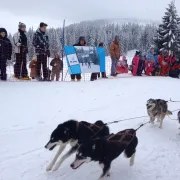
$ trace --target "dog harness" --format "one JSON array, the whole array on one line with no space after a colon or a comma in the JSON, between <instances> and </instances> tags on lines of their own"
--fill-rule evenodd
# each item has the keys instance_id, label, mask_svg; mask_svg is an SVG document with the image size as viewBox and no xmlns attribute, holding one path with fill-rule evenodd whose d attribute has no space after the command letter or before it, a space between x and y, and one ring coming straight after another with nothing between
<instances>
[{"instance_id":1,"label":"dog harness","mask_svg":"<svg viewBox=\"0 0 180 180\"><path fill-rule=\"evenodd\" d=\"M127 130L121 131L116 134L111 134L110 137L107 138L107 141L110 142L115 142L127 145L128 146L133 140L136 135L136 131L134 129L131 129Z\"/></svg>"}]
</instances>

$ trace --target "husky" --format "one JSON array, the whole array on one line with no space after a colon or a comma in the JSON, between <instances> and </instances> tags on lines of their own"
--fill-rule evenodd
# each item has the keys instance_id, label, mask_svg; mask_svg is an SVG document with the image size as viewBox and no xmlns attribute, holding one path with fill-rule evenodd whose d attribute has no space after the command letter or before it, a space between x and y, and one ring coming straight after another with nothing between
<instances>
[{"instance_id":1,"label":"husky","mask_svg":"<svg viewBox=\"0 0 180 180\"><path fill-rule=\"evenodd\" d=\"M120 131L120 132L116 134L112 134L106 137L102 138L95 138L97 139L87 141L81 144L76 154L76 157L73 163L70 165L72 169L78 169L82 164L91 162L92 161L99 162L99 164L102 169L102 173L99 179L100 180L106 177L110 176L110 170L112 161L115 160L123 151L127 158L130 158L130 166L133 166L136 150L136 148L138 144L138 139L136 135L136 130L132 129L127 129L129 130Z\"/></svg>"},{"instance_id":2,"label":"husky","mask_svg":"<svg viewBox=\"0 0 180 180\"><path fill-rule=\"evenodd\" d=\"M57 146L59 146L59 149L53 160L51 162L46 169L47 172L52 170L52 169L56 162L58 158L62 153L65 149L68 144L72 145L71 146L71 149L63 156L61 158L57 163L53 171L57 171L63 162L69 157L76 152L79 146L82 142L85 142L94 136L99 137L104 137L108 135L109 135L109 128L101 121L97 121L93 124L91 124L87 122L81 121L83 122L79 122L75 120L70 120L58 125L58 126L52 133L49 141L45 146L45 148L51 151Z\"/></svg>"},{"instance_id":3,"label":"husky","mask_svg":"<svg viewBox=\"0 0 180 180\"><path fill-rule=\"evenodd\" d=\"M161 123L160 124L159 128L162 128L163 121L166 115L172 115L172 112L168 110L168 106L167 101L160 99L149 99L147 102L146 107L147 105L147 112L150 118L150 121L153 125L155 120L157 117L157 121Z\"/></svg>"}]
</instances>

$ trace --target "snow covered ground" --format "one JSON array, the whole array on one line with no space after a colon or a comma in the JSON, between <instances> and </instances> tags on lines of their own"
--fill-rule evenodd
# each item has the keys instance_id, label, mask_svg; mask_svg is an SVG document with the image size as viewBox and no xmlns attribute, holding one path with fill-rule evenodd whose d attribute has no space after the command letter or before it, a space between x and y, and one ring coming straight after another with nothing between
<instances>
[{"instance_id":1,"label":"snow covered ground","mask_svg":"<svg viewBox=\"0 0 180 180\"><path fill-rule=\"evenodd\" d=\"M0 100L1 98L0 111L1 122L0 131L0 180L11 180L15 179L30 180L78 180L96 180L101 172L97 163L84 164L81 168L75 171L70 168L70 163L74 160L74 156L68 159L57 172L46 173L45 169L57 149L53 152L45 151L44 146L47 142L51 133L57 125L71 118L92 122L101 119L107 122L127 118L146 115L146 100L150 98L158 98L179 100L179 95L178 90L180 86L179 80L170 78L152 77L135 77L133 78L120 78L108 80L100 80L93 82L86 82L76 83L66 82L62 83L36 82L20 82L16 83L12 82L0 82ZM177 135L179 126L177 121L173 121L166 117L164 122L164 126L161 131L156 124L155 128L149 124L139 130L137 134L139 141L134 167L129 167L129 160L125 159L123 155L114 161L112 165L110 180L115 180L119 179L126 180L152 180L156 179L161 180L179 180L179 176L180 168L179 164L180 160L180 136ZM130 121L121 122L110 126L111 132L116 132L126 128L136 128L143 122L147 121L149 118L143 118ZM176 103L169 103L169 109L174 110L180 108L180 104ZM176 113L171 117L176 119Z\"/></svg>"},{"instance_id":2,"label":"snow covered ground","mask_svg":"<svg viewBox=\"0 0 180 180\"><path fill-rule=\"evenodd\" d=\"M74 156L68 159L57 172L53 172L47 173L45 170L49 162L53 157L57 150L56 148L52 153L43 148L48 141L51 133L57 125L73 117L79 121L84 120L92 123L100 119L106 122L134 117L146 116L146 101L150 98L158 98L180 100L179 93L180 85L179 80L166 77L130 77L126 75L112 79L100 80L93 82L81 82L77 83L71 82L64 82L60 83L52 82L0 82L0 117L1 121L0 132L0 180L63 180L97 180L101 172L99 165L93 162L84 165L75 171L70 168L70 163L74 160ZM180 180L180 146L179 125L177 121L170 120L167 116L165 120L163 129L159 129L157 124L153 127L149 123L137 132L139 143L135 160L135 166L129 167L129 160L122 155L113 162L111 170L111 177L106 179L113 180L171 180ZM141 118L129 121L125 121L118 124L110 125L110 131L115 133L126 128L137 128L141 123L150 120L147 118ZM180 104L176 103L169 103L169 109L172 110L180 109ZM175 119L177 112L171 117Z\"/></svg>"}]
</instances>

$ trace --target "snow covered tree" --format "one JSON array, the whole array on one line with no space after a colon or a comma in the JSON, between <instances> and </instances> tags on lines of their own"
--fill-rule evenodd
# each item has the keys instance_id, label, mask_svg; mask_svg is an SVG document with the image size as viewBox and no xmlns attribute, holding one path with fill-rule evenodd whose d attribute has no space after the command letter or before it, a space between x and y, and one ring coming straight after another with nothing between
<instances>
[{"instance_id":1,"label":"snow covered tree","mask_svg":"<svg viewBox=\"0 0 180 180\"><path fill-rule=\"evenodd\" d=\"M177 13L177 11L173 0L168 6L170 7L166 8L165 16L162 19L162 24L160 24L157 34L155 38L156 40L155 42L158 47L162 47L161 50L168 50L169 54L173 53L171 52L178 53L180 47L180 43L178 41L179 31L180 19Z\"/></svg>"}]
</instances>

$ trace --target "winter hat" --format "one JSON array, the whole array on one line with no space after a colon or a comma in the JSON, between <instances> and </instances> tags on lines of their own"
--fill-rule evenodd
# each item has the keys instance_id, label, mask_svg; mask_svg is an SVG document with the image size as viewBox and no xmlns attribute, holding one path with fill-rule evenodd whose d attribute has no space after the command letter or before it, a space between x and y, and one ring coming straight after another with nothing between
<instances>
[{"instance_id":1,"label":"winter hat","mask_svg":"<svg viewBox=\"0 0 180 180\"><path fill-rule=\"evenodd\" d=\"M7 37L7 32L5 28L0 28L0 33L4 32L5 33L6 33L5 37Z\"/></svg>"},{"instance_id":2,"label":"winter hat","mask_svg":"<svg viewBox=\"0 0 180 180\"><path fill-rule=\"evenodd\" d=\"M45 27L49 26L45 23L41 22L40 25L40 27L44 27L45 25Z\"/></svg>"},{"instance_id":3,"label":"winter hat","mask_svg":"<svg viewBox=\"0 0 180 180\"><path fill-rule=\"evenodd\" d=\"M117 41L117 43L120 39L118 35L115 36L115 41Z\"/></svg>"},{"instance_id":4,"label":"winter hat","mask_svg":"<svg viewBox=\"0 0 180 180\"><path fill-rule=\"evenodd\" d=\"M19 23L18 27L21 28L26 28L26 25L24 23L20 22Z\"/></svg>"},{"instance_id":5,"label":"winter hat","mask_svg":"<svg viewBox=\"0 0 180 180\"><path fill-rule=\"evenodd\" d=\"M104 47L104 43L102 42L100 42L99 45L99 47Z\"/></svg>"},{"instance_id":6,"label":"winter hat","mask_svg":"<svg viewBox=\"0 0 180 180\"><path fill-rule=\"evenodd\" d=\"M82 41L84 41L86 45L85 37L84 36L80 36L79 38L79 42Z\"/></svg>"},{"instance_id":7,"label":"winter hat","mask_svg":"<svg viewBox=\"0 0 180 180\"><path fill-rule=\"evenodd\" d=\"M7 32L5 28L0 28L0 33L3 32L5 32L7 35Z\"/></svg>"}]
</instances>

